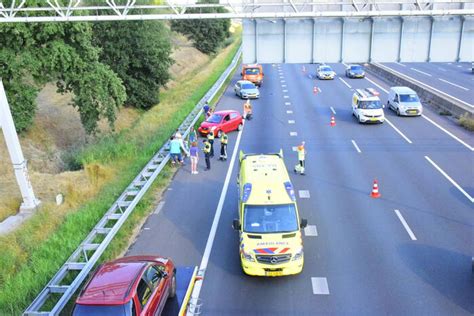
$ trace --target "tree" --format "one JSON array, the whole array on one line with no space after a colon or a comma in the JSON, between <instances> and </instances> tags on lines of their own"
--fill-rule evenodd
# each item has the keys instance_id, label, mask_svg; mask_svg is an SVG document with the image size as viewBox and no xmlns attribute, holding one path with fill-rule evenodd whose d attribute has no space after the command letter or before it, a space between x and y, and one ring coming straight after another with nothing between
<instances>
[{"instance_id":1,"label":"tree","mask_svg":"<svg viewBox=\"0 0 474 316\"><path fill-rule=\"evenodd\" d=\"M229 29L230 27L230 19L207 19L199 20L195 20L174 20L171 24L172 30L176 31L189 36L192 40L195 47L202 52L207 54L216 53L218 49L222 46L225 41L230 35ZM186 13L223 13L227 11L223 8L218 7L214 8L188 8ZM198 4L211 3L219 4L219 0L203 0L198 2Z\"/></svg>"},{"instance_id":2,"label":"tree","mask_svg":"<svg viewBox=\"0 0 474 316\"><path fill-rule=\"evenodd\" d=\"M168 70L172 63L170 38L169 31L161 21L121 21L119 22L99 22L94 25L94 44L102 49L100 56L100 61L110 66L123 81L127 94L126 104L134 107L146 109L150 108L159 102L159 90L170 78Z\"/></svg>"},{"instance_id":3,"label":"tree","mask_svg":"<svg viewBox=\"0 0 474 316\"><path fill-rule=\"evenodd\" d=\"M113 126L116 108L124 102L126 96L124 88L116 74L108 67L99 63L99 48L92 46L92 24L84 23L11 23L0 25L0 36L2 43L0 50L0 76L3 80L17 130L21 131L30 126L33 120L36 108L35 100L39 90L46 82L53 81L57 82L59 92L72 91L76 94L73 103L80 113L81 120L87 132L96 133L98 120L105 118ZM98 93L92 94L81 86L88 83L88 88L93 88Z\"/></svg>"}]
</instances>

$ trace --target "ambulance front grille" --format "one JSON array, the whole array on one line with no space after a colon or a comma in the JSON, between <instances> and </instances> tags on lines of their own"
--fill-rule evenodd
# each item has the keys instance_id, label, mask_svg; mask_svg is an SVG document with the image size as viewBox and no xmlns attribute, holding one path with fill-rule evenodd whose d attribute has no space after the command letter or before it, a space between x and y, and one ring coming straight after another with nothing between
<instances>
[{"instance_id":1,"label":"ambulance front grille","mask_svg":"<svg viewBox=\"0 0 474 316\"><path fill-rule=\"evenodd\" d=\"M268 264L280 264L288 262L291 258L291 254L284 254L282 255L256 255L256 258L259 263Z\"/></svg>"}]
</instances>

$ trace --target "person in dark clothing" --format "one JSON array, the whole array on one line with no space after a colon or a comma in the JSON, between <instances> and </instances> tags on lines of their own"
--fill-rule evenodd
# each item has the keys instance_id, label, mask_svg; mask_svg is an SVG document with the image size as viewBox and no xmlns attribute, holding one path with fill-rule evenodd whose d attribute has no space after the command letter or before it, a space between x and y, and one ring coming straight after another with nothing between
<instances>
[{"instance_id":1,"label":"person in dark clothing","mask_svg":"<svg viewBox=\"0 0 474 316\"><path fill-rule=\"evenodd\" d=\"M214 141L215 137L214 132L215 132L215 128L213 127L210 131L207 136L207 141L208 139L211 148L210 149L210 158L214 157Z\"/></svg>"}]
</instances>

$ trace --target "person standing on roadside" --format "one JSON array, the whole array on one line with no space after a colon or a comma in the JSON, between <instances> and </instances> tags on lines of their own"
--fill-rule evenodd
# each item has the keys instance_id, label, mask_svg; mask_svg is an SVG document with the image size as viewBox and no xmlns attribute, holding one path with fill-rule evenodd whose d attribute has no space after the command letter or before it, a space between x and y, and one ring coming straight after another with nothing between
<instances>
[{"instance_id":1,"label":"person standing on roadside","mask_svg":"<svg viewBox=\"0 0 474 316\"><path fill-rule=\"evenodd\" d=\"M203 140L204 146L203 150L205 157L206 167L206 171L211 169L210 158L211 146L208 140L206 139Z\"/></svg>"},{"instance_id":2,"label":"person standing on roadside","mask_svg":"<svg viewBox=\"0 0 474 316\"><path fill-rule=\"evenodd\" d=\"M199 160L198 155L198 151L197 142L195 141L191 143L190 150L191 169L191 173L194 174L198 174L197 168L198 160Z\"/></svg>"},{"instance_id":3,"label":"person standing on roadside","mask_svg":"<svg viewBox=\"0 0 474 316\"><path fill-rule=\"evenodd\" d=\"M214 133L215 131L215 127L212 127L210 131L207 136L207 139L209 143L211 148L210 151L210 158L213 158L214 156L214 141L215 137Z\"/></svg>"},{"instance_id":4,"label":"person standing on roadside","mask_svg":"<svg viewBox=\"0 0 474 316\"><path fill-rule=\"evenodd\" d=\"M188 141L191 145L193 142L197 142L197 134L194 128L194 126L191 126L190 131L188 137Z\"/></svg>"},{"instance_id":5,"label":"person standing on roadside","mask_svg":"<svg viewBox=\"0 0 474 316\"><path fill-rule=\"evenodd\" d=\"M222 133L220 139L221 147L220 152L220 156L219 160L224 161L228 160L227 159L227 150L228 138L227 134L223 131L220 133Z\"/></svg>"},{"instance_id":6,"label":"person standing on roadside","mask_svg":"<svg viewBox=\"0 0 474 316\"><path fill-rule=\"evenodd\" d=\"M252 116L252 106L249 99L248 98L244 104L243 109L243 116L245 120L251 120Z\"/></svg>"},{"instance_id":7,"label":"person standing on roadside","mask_svg":"<svg viewBox=\"0 0 474 316\"><path fill-rule=\"evenodd\" d=\"M183 164L183 159L181 151L182 151L186 154L188 154L187 150L186 149L183 144L182 139L172 136L170 143L170 154L172 159L172 164L174 165L177 163Z\"/></svg>"},{"instance_id":8,"label":"person standing on roadside","mask_svg":"<svg viewBox=\"0 0 474 316\"><path fill-rule=\"evenodd\" d=\"M299 171L301 175L304 175L305 171L305 155L306 157L305 143L303 140L300 145L297 147L297 151L299 164Z\"/></svg>"},{"instance_id":9,"label":"person standing on roadside","mask_svg":"<svg viewBox=\"0 0 474 316\"><path fill-rule=\"evenodd\" d=\"M210 107L208 101L206 101L203 107L203 110L205 118L207 119L209 116Z\"/></svg>"}]
</instances>

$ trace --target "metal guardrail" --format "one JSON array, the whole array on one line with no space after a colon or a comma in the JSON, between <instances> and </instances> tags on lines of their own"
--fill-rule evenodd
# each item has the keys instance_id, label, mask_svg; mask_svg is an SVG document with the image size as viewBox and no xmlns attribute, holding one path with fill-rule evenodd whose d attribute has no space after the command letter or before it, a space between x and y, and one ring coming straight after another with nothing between
<instances>
[{"instance_id":1,"label":"metal guardrail","mask_svg":"<svg viewBox=\"0 0 474 316\"><path fill-rule=\"evenodd\" d=\"M58 315L66 305L90 272L113 238L169 160L170 156L168 150L170 141L167 141L134 179L83 241L25 311L22 315ZM237 65L242 52L242 48L240 46L231 63L211 88L199 102L178 128L179 132L185 137L201 116L204 103L214 97ZM55 299L53 308L46 310L45 304Z\"/></svg>"}]
</instances>

